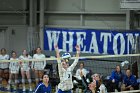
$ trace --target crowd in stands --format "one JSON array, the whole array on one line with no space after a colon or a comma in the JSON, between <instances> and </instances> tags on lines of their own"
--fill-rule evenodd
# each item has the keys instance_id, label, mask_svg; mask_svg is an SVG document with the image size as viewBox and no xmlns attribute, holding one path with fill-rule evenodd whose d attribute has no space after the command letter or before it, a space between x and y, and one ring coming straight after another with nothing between
<instances>
[{"instance_id":1,"label":"crowd in stands","mask_svg":"<svg viewBox=\"0 0 140 93\"><path fill-rule=\"evenodd\" d=\"M57 87L55 91L59 91L55 93L73 93L70 91L74 91L76 93L104 93L120 91L132 90L136 90L138 89L138 85L137 80L135 75L133 75L130 69L126 69L125 73L124 74L121 70L121 66L117 65L115 69L110 75L110 77L104 85L103 79L101 74L95 73L90 73L84 66L85 63L84 62L80 62L78 67L79 67L76 71L76 73L71 76L71 74L72 73L67 72L67 69L71 71L69 72L72 72L74 68L78 62L78 58L77 60L76 58L72 65L69 65L69 63L63 62L62 61L62 66L59 64L58 65L59 70L62 70L58 72L60 78L59 79L60 83L54 87ZM6 91L10 91L12 87L13 86L14 86L14 90L17 90L18 88L19 79L19 75L21 75L22 89L22 91L26 91L27 89L26 90L27 87L25 85L27 79L28 83L28 90L33 92L36 93L53 93L51 84L50 77L49 75L45 73L44 69L47 63L46 61L38 62L24 62L20 61L20 60L37 59L41 59L46 58L42 51L40 47L39 46L36 50L36 53L32 56L29 55L27 51L28 50L23 50L20 56L18 58L16 51L12 51L11 54L12 55L7 54L5 47L0 50L0 60L11 60L11 62L0 62L0 89L3 89L4 86L3 86L2 82L5 78L6 82L7 80ZM66 78L63 77L69 76L68 77L68 79L72 79L72 82L68 81L69 82L73 84L68 87L65 87L69 85L65 84L64 83L64 82L67 83ZM60 56L57 50L56 53L56 55L58 59L57 58L58 63L59 63L60 60L58 60L60 57ZM34 89L32 86L33 81L34 82L36 86ZM31 75L32 74L34 74L34 80L32 80ZM62 92L65 91L65 88L69 88L70 87L67 92ZM79 53L78 47L76 47L76 48L78 52L76 53ZM19 60L18 62L15 62L15 60ZM31 73L31 69L33 73ZM63 60L66 61L68 60ZM61 86L64 85L66 86ZM61 76L62 74L62 78ZM74 88L73 86L74 84Z\"/></svg>"}]
</instances>

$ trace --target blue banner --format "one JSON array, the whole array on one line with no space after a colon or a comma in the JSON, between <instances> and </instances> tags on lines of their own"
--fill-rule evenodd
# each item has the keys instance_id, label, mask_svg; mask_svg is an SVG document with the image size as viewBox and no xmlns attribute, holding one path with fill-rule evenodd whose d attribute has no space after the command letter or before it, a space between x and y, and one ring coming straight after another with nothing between
<instances>
[{"instance_id":1,"label":"blue banner","mask_svg":"<svg viewBox=\"0 0 140 93\"><path fill-rule=\"evenodd\" d=\"M75 48L76 45L80 45L81 51L84 53L104 54L130 54L133 49L135 51L137 48L138 42L139 44L138 40L140 37L140 31L120 31L101 30L89 29L72 29L54 28L45 28L44 31L44 49L46 50L50 50L50 51L54 50L54 45L57 44L59 48L63 51L71 52L75 52L76 51Z\"/></svg>"}]
</instances>

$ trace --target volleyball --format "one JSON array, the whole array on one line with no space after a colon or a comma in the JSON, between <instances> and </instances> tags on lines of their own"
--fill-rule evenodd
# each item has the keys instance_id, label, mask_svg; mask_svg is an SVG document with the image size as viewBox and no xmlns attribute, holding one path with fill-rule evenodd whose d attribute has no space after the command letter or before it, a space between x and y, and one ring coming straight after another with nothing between
<instances>
[{"instance_id":1,"label":"volleyball","mask_svg":"<svg viewBox=\"0 0 140 93\"><path fill-rule=\"evenodd\" d=\"M66 61L67 62L69 62L69 60L71 57L70 53L65 53L63 54L62 55L62 59Z\"/></svg>"}]
</instances>

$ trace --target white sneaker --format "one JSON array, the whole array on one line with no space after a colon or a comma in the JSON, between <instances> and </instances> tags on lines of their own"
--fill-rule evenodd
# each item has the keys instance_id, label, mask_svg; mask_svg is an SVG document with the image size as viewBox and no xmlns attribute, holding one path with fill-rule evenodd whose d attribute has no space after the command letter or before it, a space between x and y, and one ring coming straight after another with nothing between
<instances>
[{"instance_id":1,"label":"white sneaker","mask_svg":"<svg viewBox=\"0 0 140 93\"><path fill-rule=\"evenodd\" d=\"M56 84L55 89L55 93L58 93L58 86Z\"/></svg>"},{"instance_id":2,"label":"white sneaker","mask_svg":"<svg viewBox=\"0 0 140 93\"><path fill-rule=\"evenodd\" d=\"M17 89L17 87L15 86L13 86L14 91L18 90Z\"/></svg>"},{"instance_id":3,"label":"white sneaker","mask_svg":"<svg viewBox=\"0 0 140 93\"><path fill-rule=\"evenodd\" d=\"M115 88L115 92L118 92L117 88L116 90Z\"/></svg>"},{"instance_id":4,"label":"white sneaker","mask_svg":"<svg viewBox=\"0 0 140 93\"><path fill-rule=\"evenodd\" d=\"M25 93L26 89L25 86L24 86L22 91L24 91Z\"/></svg>"},{"instance_id":5,"label":"white sneaker","mask_svg":"<svg viewBox=\"0 0 140 93\"><path fill-rule=\"evenodd\" d=\"M8 91L9 91L11 87L10 87L9 83L6 88Z\"/></svg>"},{"instance_id":6,"label":"white sneaker","mask_svg":"<svg viewBox=\"0 0 140 93\"><path fill-rule=\"evenodd\" d=\"M31 93L32 89L31 86L29 90Z\"/></svg>"},{"instance_id":7,"label":"white sneaker","mask_svg":"<svg viewBox=\"0 0 140 93\"><path fill-rule=\"evenodd\" d=\"M82 89L79 89L78 93L82 93Z\"/></svg>"},{"instance_id":8,"label":"white sneaker","mask_svg":"<svg viewBox=\"0 0 140 93\"><path fill-rule=\"evenodd\" d=\"M76 90L76 93L79 93L79 88L76 88L75 92Z\"/></svg>"},{"instance_id":9,"label":"white sneaker","mask_svg":"<svg viewBox=\"0 0 140 93\"><path fill-rule=\"evenodd\" d=\"M0 91L2 88L2 84L0 84Z\"/></svg>"}]
</instances>

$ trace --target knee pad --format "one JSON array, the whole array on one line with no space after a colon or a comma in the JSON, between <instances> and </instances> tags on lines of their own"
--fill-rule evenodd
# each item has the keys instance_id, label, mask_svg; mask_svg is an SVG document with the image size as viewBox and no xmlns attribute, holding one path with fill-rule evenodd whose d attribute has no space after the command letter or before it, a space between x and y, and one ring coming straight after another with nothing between
<instances>
[{"instance_id":1,"label":"knee pad","mask_svg":"<svg viewBox=\"0 0 140 93\"><path fill-rule=\"evenodd\" d=\"M31 83L31 79L28 79L28 82Z\"/></svg>"},{"instance_id":2,"label":"knee pad","mask_svg":"<svg viewBox=\"0 0 140 93\"><path fill-rule=\"evenodd\" d=\"M11 79L10 80L9 78L8 83L11 84Z\"/></svg>"},{"instance_id":3,"label":"knee pad","mask_svg":"<svg viewBox=\"0 0 140 93\"><path fill-rule=\"evenodd\" d=\"M2 78L0 78L0 81L2 81Z\"/></svg>"},{"instance_id":4,"label":"knee pad","mask_svg":"<svg viewBox=\"0 0 140 93\"><path fill-rule=\"evenodd\" d=\"M22 79L22 83L25 83L25 79Z\"/></svg>"},{"instance_id":5,"label":"knee pad","mask_svg":"<svg viewBox=\"0 0 140 93\"><path fill-rule=\"evenodd\" d=\"M16 78L15 83L16 84L18 84L18 80Z\"/></svg>"},{"instance_id":6,"label":"knee pad","mask_svg":"<svg viewBox=\"0 0 140 93\"><path fill-rule=\"evenodd\" d=\"M40 79L37 78L34 80L38 81Z\"/></svg>"}]
</instances>

